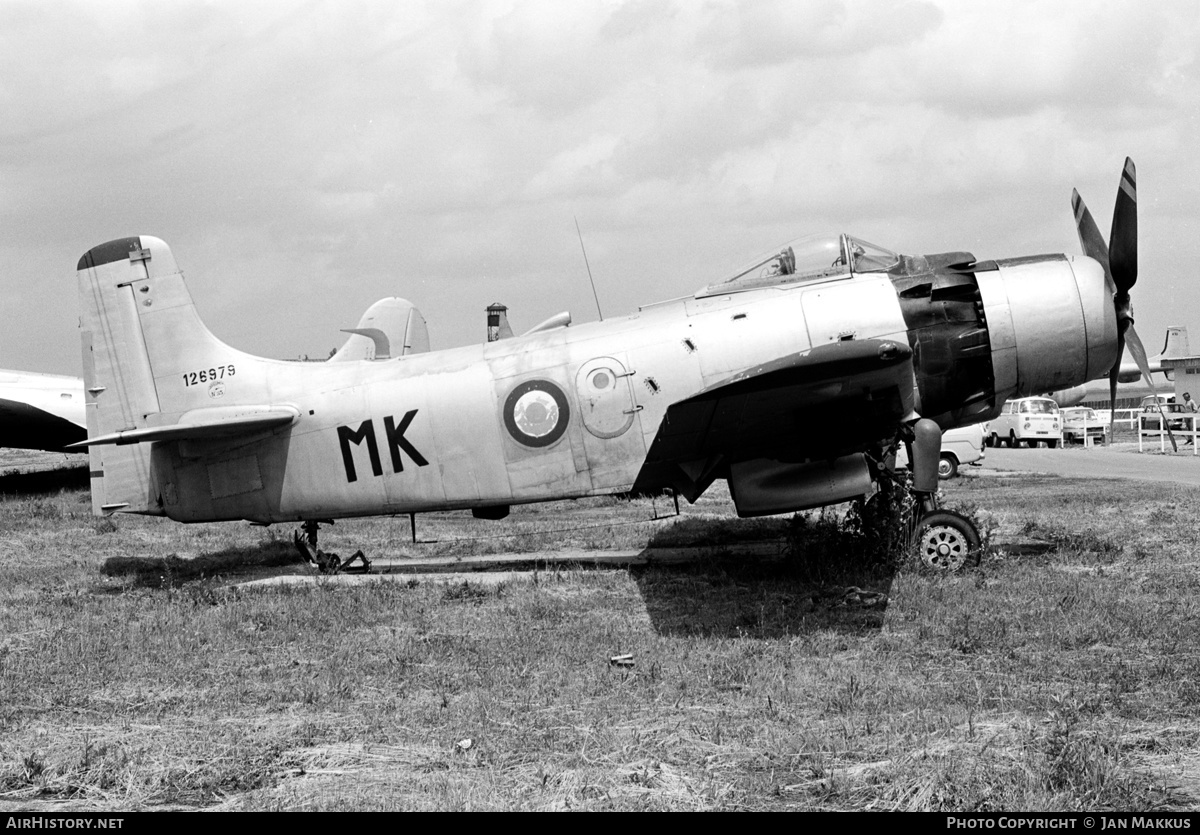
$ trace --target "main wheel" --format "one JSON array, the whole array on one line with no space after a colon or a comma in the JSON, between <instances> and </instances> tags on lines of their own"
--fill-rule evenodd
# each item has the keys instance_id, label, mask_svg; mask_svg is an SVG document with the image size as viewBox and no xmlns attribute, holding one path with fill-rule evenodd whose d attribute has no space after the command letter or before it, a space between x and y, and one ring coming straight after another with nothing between
<instances>
[{"instance_id":1,"label":"main wheel","mask_svg":"<svg viewBox=\"0 0 1200 835\"><path fill-rule=\"evenodd\" d=\"M960 569L969 562L977 565L980 555L980 536L974 525L965 517L955 512L942 510L929 513L919 521L914 537L918 557L924 566L941 571L952 571Z\"/></svg>"},{"instance_id":2,"label":"main wheel","mask_svg":"<svg viewBox=\"0 0 1200 835\"><path fill-rule=\"evenodd\" d=\"M958 463L954 456L947 454L942 454L939 459L937 473L939 479L945 480L953 478L957 475L958 469Z\"/></svg>"}]
</instances>

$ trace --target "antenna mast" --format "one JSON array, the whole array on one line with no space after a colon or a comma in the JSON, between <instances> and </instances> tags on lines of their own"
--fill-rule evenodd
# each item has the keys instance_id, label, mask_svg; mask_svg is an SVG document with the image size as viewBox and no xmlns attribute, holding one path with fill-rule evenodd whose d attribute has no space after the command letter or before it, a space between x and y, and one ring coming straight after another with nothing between
<instances>
[{"instance_id":1,"label":"antenna mast","mask_svg":"<svg viewBox=\"0 0 1200 835\"><path fill-rule=\"evenodd\" d=\"M598 297L586 253L577 217L574 217L574 219L581 246L582 251L590 282L600 321L604 321Z\"/></svg>"}]
</instances>

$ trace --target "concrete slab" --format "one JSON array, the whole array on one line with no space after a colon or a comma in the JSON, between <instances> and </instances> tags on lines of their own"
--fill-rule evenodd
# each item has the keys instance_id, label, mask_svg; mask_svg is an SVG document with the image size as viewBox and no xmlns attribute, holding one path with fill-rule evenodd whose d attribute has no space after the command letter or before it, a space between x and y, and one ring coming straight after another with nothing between
<instances>
[{"instance_id":1,"label":"concrete slab","mask_svg":"<svg viewBox=\"0 0 1200 835\"><path fill-rule=\"evenodd\" d=\"M782 557L784 544L782 540L760 542L669 548L652 548L624 551L604 551L576 549L455 557L403 558L383 558L372 561L372 568L379 572L437 573L444 572L477 572L523 568L544 570L559 567L585 566L614 568L660 564L673 564L726 555L765 559Z\"/></svg>"},{"instance_id":2,"label":"concrete slab","mask_svg":"<svg viewBox=\"0 0 1200 835\"><path fill-rule=\"evenodd\" d=\"M316 586L323 585L346 586L360 586L372 583L429 583L453 585L465 583L490 587L523 579L532 579L533 571L501 571L497 572L450 572L438 574L428 573L418 574L398 573L320 575L287 575L231 584L229 588L250 589L258 588L267 589L288 586Z\"/></svg>"}]
</instances>

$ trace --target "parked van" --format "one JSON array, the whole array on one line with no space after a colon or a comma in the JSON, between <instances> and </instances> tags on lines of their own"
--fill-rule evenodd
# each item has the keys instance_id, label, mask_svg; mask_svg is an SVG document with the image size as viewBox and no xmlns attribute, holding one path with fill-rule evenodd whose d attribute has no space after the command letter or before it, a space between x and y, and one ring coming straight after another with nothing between
<instances>
[{"instance_id":1,"label":"parked van","mask_svg":"<svg viewBox=\"0 0 1200 835\"><path fill-rule=\"evenodd\" d=\"M1034 446L1043 441L1051 448L1057 447L1062 439L1062 420L1058 404L1051 398L1038 396L1022 398L1008 401L1004 404L1001 414L990 422L989 444L995 447L1005 444L1013 448L1029 445Z\"/></svg>"}]
</instances>

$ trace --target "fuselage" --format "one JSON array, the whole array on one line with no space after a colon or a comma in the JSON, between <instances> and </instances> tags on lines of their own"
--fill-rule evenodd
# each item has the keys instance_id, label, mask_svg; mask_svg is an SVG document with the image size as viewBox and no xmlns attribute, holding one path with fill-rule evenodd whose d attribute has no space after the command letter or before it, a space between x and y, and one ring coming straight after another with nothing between
<instances>
[{"instance_id":1,"label":"fuselage","mask_svg":"<svg viewBox=\"0 0 1200 835\"><path fill-rule=\"evenodd\" d=\"M680 488L682 472L692 500L715 478L729 477L760 492L755 512L782 512L799 502L840 501L863 486L862 453L892 439L904 424L929 417L944 429L989 419L1009 397L1077 384L1111 366L1116 351L1112 288L1095 260L1057 255L979 263L968 253L901 257L843 235L831 245L825 241L803 258L790 246L727 282L605 322L543 330L518 338L379 361L296 363L253 357L220 342L202 324L169 248L155 237L120 239L93 249L79 262L95 510L160 514L182 521L241 519L268 522L489 507L620 492ZM647 452L669 427L671 406L715 392L741 390L759 375L772 382L781 364L810 363L802 393L754 401L787 415L720 415L721 437L695 448L700 458ZM888 359L873 373L823 371L820 357L858 354L834 346L858 340ZM286 416L247 433L219 425L239 412ZM780 481L811 478L805 462L820 462L812 489L790 492ZM763 426L764 438L746 438L737 425ZM824 419L842 431L812 432Z\"/></svg>"},{"instance_id":2,"label":"fuselage","mask_svg":"<svg viewBox=\"0 0 1200 835\"><path fill-rule=\"evenodd\" d=\"M213 404L230 401L239 392L270 387L272 404L293 404L301 415L290 428L250 443L156 445L155 466L164 496L163 511L174 518L248 518L267 521L423 511L510 504L626 491L631 488L668 405L764 362L846 336L849 327L858 335L906 341L906 327L892 283L886 276L863 276L801 288L771 288L680 299L644 307L633 315L484 344L409 356L390 361L316 365L262 360L233 353L210 366L235 370L216 382L222 394ZM190 386L181 375L170 383ZM854 311L853 321L835 311Z\"/></svg>"}]
</instances>

